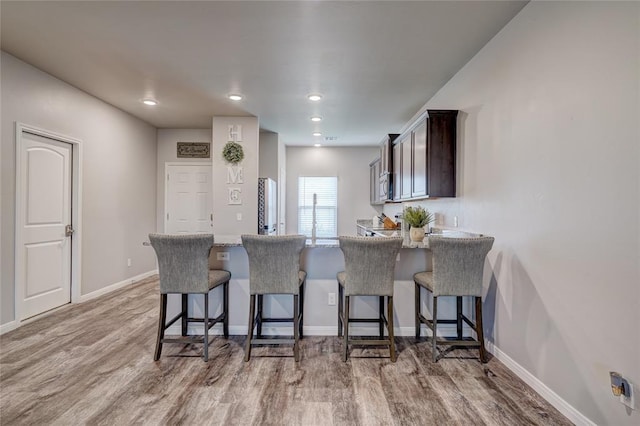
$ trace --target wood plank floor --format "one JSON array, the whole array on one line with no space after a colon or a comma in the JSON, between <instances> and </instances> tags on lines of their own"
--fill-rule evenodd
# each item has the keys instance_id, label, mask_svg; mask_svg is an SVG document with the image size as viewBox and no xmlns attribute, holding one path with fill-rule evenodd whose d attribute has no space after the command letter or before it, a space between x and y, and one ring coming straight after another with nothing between
<instances>
[{"instance_id":1,"label":"wood plank floor","mask_svg":"<svg viewBox=\"0 0 640 426\"><path fill-rule=\"evenodd\" d=\"M432 363L429 341L406 338L397 338L399 356L395 364L382 357L389 352L383 349L351 350L351 360L344 364L340 359L341 341L336 337L307 337L301 345L301 363L295 364L290 348L254 348L250 363L243 363L244 336L215 339L210 348L210 360L207 364L198 358L201 347L165 344L160 362L153 361L159 300L157 276L86 303L66 307L0 337L0 425L66 425L75 424L108 425L138 424L263 425L440 425L448 424L481 425L562 425L571 423L494 358L484 366L477 361L476 351L458 350L436 364Z\"/></svg>"}]
</instances>

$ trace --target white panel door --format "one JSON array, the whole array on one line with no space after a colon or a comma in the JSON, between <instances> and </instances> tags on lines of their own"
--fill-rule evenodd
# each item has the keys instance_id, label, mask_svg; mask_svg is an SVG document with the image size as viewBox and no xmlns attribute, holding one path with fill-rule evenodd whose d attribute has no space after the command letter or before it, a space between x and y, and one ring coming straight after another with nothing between
<instances>
[{"instance_id":1,"label":"white panel door","mask_svg":"<svg viewBox=\"0 0 640 426\"><path fill-rule=\"evenodd\" d=\"M166 165L166 191L165 232L174 234L185 233L212 233L212 200L211 165L190 165Z\"/></svg>"},{"instance_id":2,"label":"white panel door","mask_svg":"<svg viewBox=\"0 0 640 426\"><path fill-rule=\"evenodd\" d=\"M72 146L73 145L23 132L20 146L21 152L20 159L19 194L21 206L17 225L21 227L22 243L20 248L18 267L22 269L19 274L21 278L16 287L21 295L20 321L65 304L71 302L71 235L66 235L65 227L71 224Z\"/></svg>"}]
</instances>

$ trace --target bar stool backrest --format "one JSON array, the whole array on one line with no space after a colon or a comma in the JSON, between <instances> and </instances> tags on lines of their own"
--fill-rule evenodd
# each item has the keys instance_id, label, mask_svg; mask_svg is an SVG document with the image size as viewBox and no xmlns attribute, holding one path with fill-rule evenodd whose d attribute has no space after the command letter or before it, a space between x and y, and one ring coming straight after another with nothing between
<instances>
[{"instance_id":1,"label":"bar stool backrest","mask_svg":"<svg viewBox=\"0 0 640 426\"><path fill-rule=\"evenodd\" d=\"M305 235L288 235L280 236L258 235L241 235L242 243L248 254L250 278L250 294L298 294L299 288L300 255L305 246L306 239Z\"/></svg>"},{"instance_id":2,"label":"bar stool backrest","mask_svg":"<svg viewBox=\"0 0 640 426\"><path fill-rule=\"evenodd\" d=\"M433 272L433 296L482 296L482 291L484 264L486 256L492 247L495 238L486 236L473 238L453 238L433 236L428 236L428 244L432 252Z\"/></svg>"},{"instance_id":3,"label":"bar stool backrest","mask_svg":"<svg viewBox=\"0 0 640 426\"><path fill-rule=\"evenodd\" d=\"M150 242L156 253L159 267L160 289L161 294L174 293L209 293L209 266L208 262L209 254L214 242L214 236L210 234L149 234Z\"/></svg>"},{"instance_id":4,"label":"bar stool backrest","mask_svg":"<svg viewBox=\"0 0 640 426\"><path fill-rule=\"evenodd\" d=\"M344 291L346 296L357 295L368 295L393 296L396 257L402 246L403 239L399 237L353 237L341 236L339 239L340 247L343 252L345 261L345 280Z\"/></svg>"}]
</instances>

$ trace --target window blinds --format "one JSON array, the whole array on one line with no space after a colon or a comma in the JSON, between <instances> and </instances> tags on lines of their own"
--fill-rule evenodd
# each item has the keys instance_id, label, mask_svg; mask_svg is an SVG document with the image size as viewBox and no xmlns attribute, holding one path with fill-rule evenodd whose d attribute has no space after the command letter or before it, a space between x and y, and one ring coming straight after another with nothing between
<instances>
[{"instance_id":1,"label":"window blinds","mask_svg":"<svg viewBox=\"0 0 640 426\"><path fill-rule=\"evenodd\" d=\"M316 194L316 238L322 238L337 237L337 177L299 177L298 182L298 233L311 237L312 233L313 201L313 195Z\"/></svg>"}]
</instances>

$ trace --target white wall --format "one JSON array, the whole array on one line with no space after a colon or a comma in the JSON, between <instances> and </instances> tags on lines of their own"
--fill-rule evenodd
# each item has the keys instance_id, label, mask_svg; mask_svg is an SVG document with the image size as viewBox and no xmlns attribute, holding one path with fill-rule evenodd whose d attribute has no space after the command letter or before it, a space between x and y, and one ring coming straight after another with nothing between
<instances>
[{"instance_id":1,"label":"white wall","mask_svg":"<svg viewBox=\"0 0 640 426\"><path fill-rule=\"evenodd\" d=\"M169 162L174 163L194 163L211 163L213 159L195 158L177 158L177 142L206 142L211 143L212 134L210 129L158 129L157 134L157 175L156 179L157 191L156 200L157 198L156 213L157 220L156 229L160 232L164 232L165 196L165 163Z\"/></svg>"},{"instance_id":2,"label":"white wall","mask_svg":"<svg viewBox=\"0 0 640 426\"><path fill-rule=\"evenodd\" d=\"M489 257L492 276L486 281L485 312L486 336L496 347L592 422L603 425L640 425L640 411L628 411L611 394L608 372L614 370L640 384L640 174L640 107L640 3L586 2L531 2L486 46L427 103L427 107L459 109L459 199L423 202L432 209L445 211L460 216L460 227L495 235L496 243ZM579 414L571 420L583 421Z\"/></svg>"},{"instance_id":3,"label":"white wall","mask_svg":"<svg viewBox=\"0 0 640 426\"><path fill-rule=\"evenodd\" d=\"M254 117L226 117L221 116L212 118L212 168L214 221L213 225L214 235L239 235L245 233L253 234L257 233L258 190L258 138L259 134L258 119ZM244 160L239 164L243 167L244 183L240 184L227 184L227 164L222 156L223 149L228 140L228 125L237 125L242 126L242 139L241 143L244 153ZM242 205L228 205L228 191L229 187L240 187L242 192ZM241 214L241 220L237 220L237 214Z\"/></svg>"},{"instance_id":4,"label":"white wall","mask_svg":"<svg viewBox=\"0 0 640 426\"><path fill-rule=\"evenodd\" d=\"M3 52L1 59L1 100L2 104L1 155L2 243L1 270L1 325L14 320L14 231L15 209L15 138L14 125L16 121L82 140L83 146L82 265L81 294L86 295L124 280L155 269L155 259L152 252L141 244L155 228L156 216L156 129L145 123ZM132 266L127 268L126 258L132 258Z\"/></svg>"},{"instance_id":5,"label":"white wall","mask_svg":"<svg viewBox=\"0 0 640 426\"><path fill-rule=\"evenodd\" d=\"M259 132L259 160L258 177L270 178L277 182L279 179L278 173L279 165L278 159L279 155L279 136L277 133L267 132Z\"/></svg>"},{"instance_id":6,"label":"white wall","mask_svg":"<svg viewBox=\"0 0 640 426\"><path fill-rule=\"evenodd\" d=\"M377 211L370 205L369 192L369 163L379 155L379 147L298 147L288 146L286 150L287 196L287 226L287 234L297 233L298 177L303 176L338 176L338 235L356 235L356 219L371 218Z\"/></svg>"}]
</instances>

